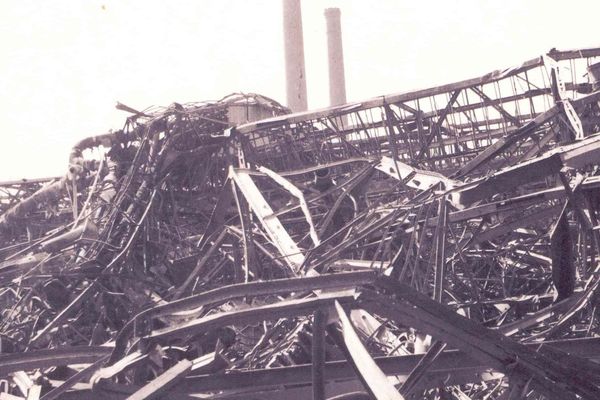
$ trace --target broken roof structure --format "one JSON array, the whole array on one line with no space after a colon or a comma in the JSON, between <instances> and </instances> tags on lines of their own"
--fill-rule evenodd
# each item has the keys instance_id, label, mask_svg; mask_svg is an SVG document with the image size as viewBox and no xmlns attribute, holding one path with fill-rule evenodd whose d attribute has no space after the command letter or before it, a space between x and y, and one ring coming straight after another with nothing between
<instances>
[{"instance_id":1,"label":"broken roof structure","mask_svg":"<svg viewBox=\"0 0 600 400\"><path fill-rule=\"evenodd\" d=\"M600 327L596 310L600 280L600 225L597 220L600 196L600 91L597 83L600 48L552 52L517 66L461 82L295 114L265 96L237 94L218 101L139 111L119 105L130 114L121 130L81 140L73 147L64 177L6 182L0 184L0 399L131 399L154 398L253 399L596 399L600 398ZM95 147L106 149L101 157L93 157Z\"/></svg>"}]
</instances>

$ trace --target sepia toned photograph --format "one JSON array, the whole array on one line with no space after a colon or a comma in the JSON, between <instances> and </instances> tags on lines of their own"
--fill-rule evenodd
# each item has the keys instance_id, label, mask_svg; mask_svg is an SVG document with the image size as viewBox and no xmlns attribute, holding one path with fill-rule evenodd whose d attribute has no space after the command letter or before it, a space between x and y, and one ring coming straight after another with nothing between
<instances>
[{"instance_id":1,"label":"sepia toned photograph","mask_svg":"<svg viewBox=\"0 0 600 400\"><path fill-rule=\"evenodd\" d=\"M600 1L485 0L145 0L0 0L0 400L193 400L600 400Z\"/></svg>"}]
</instances>

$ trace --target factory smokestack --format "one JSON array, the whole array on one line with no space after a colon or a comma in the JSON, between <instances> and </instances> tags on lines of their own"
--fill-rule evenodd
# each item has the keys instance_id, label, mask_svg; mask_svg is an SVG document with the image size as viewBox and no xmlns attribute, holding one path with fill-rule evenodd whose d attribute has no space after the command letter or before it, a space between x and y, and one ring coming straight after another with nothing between
<instances>
[{"instance_id":1,"label":"factory smokestack","mask_svg":"<svg viewBox=\"0 0 600 400\"><path fill-rule=\"evenodd\" d=\"M307 110L307 96L303 42L303 33L300 0L283 0L284 40L285 56L286 78L287 106L294 112L303 111Z\"/></svg>"},{"instance_id":2,"label":"factory smokestack","mask_svg":"<svg viewBox=\"0 0 600 400\"><path fill-rule=\"evenodd\" d=\"M346 102L345 73L344 68L342 39L341 26L341 13L339 8L327 8L324 13L326 18L328 50L329 80L330 106L333 106L347 103Z\"/></svg>"}]
</instances>

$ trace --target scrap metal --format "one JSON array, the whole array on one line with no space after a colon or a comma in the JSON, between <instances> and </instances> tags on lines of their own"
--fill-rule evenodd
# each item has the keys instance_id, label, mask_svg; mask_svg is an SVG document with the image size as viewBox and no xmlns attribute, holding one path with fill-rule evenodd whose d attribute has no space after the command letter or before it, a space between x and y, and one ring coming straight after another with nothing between
<instances>
[{"instance_id":1,"label":"scrap metal","mask_svg":"<svg viewBox=\"0 0 600 400\"><path fill-rule=\"evenodd\" d=\"M296 114L269 98L254 94L235 94L213 102L178 104L141 110L119 103L117 108L129 114L122 129L86 138L73 146L64 176L0 183L0 399L136 399L147 398L259 399L600 399L600 323L597 312L600 284L600 89L597 83L600 48L552 51L516 66L464 81Z\"/></svg>"}]
</instances>

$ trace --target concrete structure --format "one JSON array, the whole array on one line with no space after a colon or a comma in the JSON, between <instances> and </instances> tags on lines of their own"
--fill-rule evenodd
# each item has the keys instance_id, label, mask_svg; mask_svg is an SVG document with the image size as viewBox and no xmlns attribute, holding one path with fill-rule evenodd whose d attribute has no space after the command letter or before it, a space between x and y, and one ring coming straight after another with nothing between
<instances>
[{"instance_id":1,"label":"concrete structure","mask_svg":"<svg viewBox=\"0 0 600 400\"><path fill-rule=\"evenodd\" d=\"M593 86L593 90L598 90L600 87L600 63L594 63L588 67L588 78L590 82Z\"/></svg>"},{"instance_id":2,"label":"concrete structure","mask_svg":"<svg viewBox=\"0 0 600 400\"><path fill-rule=\"evenodd\" d=\"M346 103L345 72L344 67L343 52L341 26L341 20L340 22L341 13L339 8L328 8L324 11L327 27L328 58L329 72L329 82L330 104L332 106L338 105Z\"/></svg>"},{"instance_id":3,"label":"concrete structure","mask_svg":"<svg viewBox=\"0 0 600 400\"><path fill-rule=\"evenodd\" d=\"M230 124L234 126L269 118L275 117L289 113L289 110L277 102L267 97L258 94L250 93L246 94L242 93L234 93L220 100L221 103L227 104L227 119Z\"/></svg>"},{"instance_id":4,"label":"concrete structure","mask_svg":"<svg viewBox=\"0 0 600 400\"><path fill-rule=\"evenodd\" d=\"M307 110L307 96L305 66L303 44L303 35L301 11L300 0L283 0L284 43L285 53L286 81L287 105L293 112L303 111Z\"/></svg>"}]
</instances>

